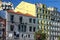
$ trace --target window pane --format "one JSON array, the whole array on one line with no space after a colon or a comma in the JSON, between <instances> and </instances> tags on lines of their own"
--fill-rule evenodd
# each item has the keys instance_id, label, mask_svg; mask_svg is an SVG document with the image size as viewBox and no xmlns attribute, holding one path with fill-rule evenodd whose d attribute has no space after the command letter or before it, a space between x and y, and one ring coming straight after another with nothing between
<instances>
[{"instance_id":1,"label":"window pane","mask_svg":"<svg viewBox=\"0 0 60 40\"><path fill-rule=\"evenodd\" d=\"M33 28L33 32L35 32L36 28L34 26Z\"/></svg>"},{"instance_id":2,"label":"window pane","mask_svg":"<svg viewBox=\"0 0 60 40\"><path fill-rule=\"evenodd\" d=\"M10 25L10 30L13 31L14 29L14 25Z\"/></svg>"},{"instance_id":3,"label":"window pane","mask_svg":"<svg viewBox=\"0 0 60 40\"><path fill-rule=\"evenodd\" d=\"M33 23L35 23L35 21L37 20L33 19Z\"/></svg>"},{"instance_id":4,"label":"window pane","mask_svg":"<svg viewBox=\"0 0 60 40\"><path fill-rule=\"evenodd\" d=\"M30 38L30 35L28 33L28 38Z\"/></svg>"},{"instance_id":5,"label":"window pane","mask_svg":"<svg viewBox=\"0 0 60 40\"><path fill-rule=\"evenodd\" d=\"M22 37L23 39L23 35L22 33Z\"/></svg>"},{"instance_id":6,"label":"window pane","mask_svg":"<svg viewBox=\"0 0 60 40\"><path fill-rule=\"evenodd\" d=\"M26 25L24 25L24 32L26 32Z\"/></svg>"},{"instance_id":7,"label":"window pane","mask_svg":"<svg viewBox=\"0 0 60 40\"><path fill-rule=\"evenodd\" d=\"M32 27L30 25L29 30L30 31L32 31Z\"/></svg>"},{"instance_id":8,"label":"window pane","mask_svg":"<svg viewBox=\"0 0 60 40\"><path fill-rule=\"evenodd\" d=\"M32 23L32 18L31 19L30 17L29 22Z\"/></svg>"},{"instance_id":9,"label":"window pane","mask_svg":"<svg viewBox=\"0 0 60 40\"><path fill-rule=\"evenodd\" d=\"M18 25L18 30L20 33L20 25Z\"/></svg>"},{"instance_id":10,"label":"window pane","mask_svg":"<svg viewBox=\"0 0 60 40\"><path fill-rule=\"evenodd\" d=\"M20 17L19 20L20 23L22 23L23 17Z\"/></svg>"},{"instance_id":11,"label":"window pane","mask_svg":"<svg viewBox=\"0 0 60 40\"><path fill-rule=\"evenodd\" d=\"M23 32L23 24L21 27L21 31Z\"/></svg>"},{"instance_id":12,"label":"window pane","mask_svg":"<svg viewBox=\"0 0 60 40\"><path fill-rule=\"evenodd\" d=\"M14 15L10 15L10 19L13 24Z\"/></svg>"}]
</instances>

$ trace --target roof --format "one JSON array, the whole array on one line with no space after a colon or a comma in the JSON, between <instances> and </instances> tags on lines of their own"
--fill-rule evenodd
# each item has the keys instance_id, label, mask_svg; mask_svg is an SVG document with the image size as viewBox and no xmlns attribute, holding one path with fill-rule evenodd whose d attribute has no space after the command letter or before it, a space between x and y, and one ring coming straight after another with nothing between
<instances>
[{"instance_id":1,"label":"roof","mask_svg":"<svg viewBox=\"0 0 60 40\"><path fill-rule=\"evenodd\" d=\"M36 16L36 8L35 4L32 4L27 2L21 1L23 2L19 3L17 7L16 7L14 11L16 12L20 11L19 12L25 13L24 14L28 13L34 16Z\"/></svg>"},{"instance_id":2,"label":"roof","mask_svg":"<svg viewBox=\"0 0 60 40\"><path fill-rule=\"evenodd\" d=\"M21 15L31 17L37 18L36 17L28 13L24 14L20 12L15 12L12 10L7 10L8 13L11 13Z\"/></svg>"},{"instance_id":3,"label":"roof","mask_svg":"<svg viewBox=\"0 0 60 40\"><path fill-rule=\"evenodd\" d=\"M16 13L12 10L7 10L8 13Z\"/></svg>"}]
</instances>

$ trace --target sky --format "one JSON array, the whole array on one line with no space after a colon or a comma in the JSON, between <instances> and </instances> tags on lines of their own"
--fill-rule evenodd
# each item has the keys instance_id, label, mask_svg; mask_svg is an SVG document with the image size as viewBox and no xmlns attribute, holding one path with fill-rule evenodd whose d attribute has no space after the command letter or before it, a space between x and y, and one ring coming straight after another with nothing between
<instances>
[{"instance_id":1,"label":"sky","mask_svg":"<svg viewBox=\"0 0 60 40\"><path fill-rule=\"evenodd\" d=\"M47 7L51 6L49 7L54 7L58 8L58 11L60 11L60 0L1 0L4 2L9 2L13 3L14 7L14 8L22 1L28 2L33 4L38 3L46 4Z\"/></svg>"}]
</instances>

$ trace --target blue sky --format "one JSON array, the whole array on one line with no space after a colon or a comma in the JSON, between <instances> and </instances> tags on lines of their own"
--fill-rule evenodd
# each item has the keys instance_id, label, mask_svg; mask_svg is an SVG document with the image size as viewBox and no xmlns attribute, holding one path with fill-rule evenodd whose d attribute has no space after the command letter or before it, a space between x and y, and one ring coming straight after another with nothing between
<instances>
[{"instance_id":1,"label":"blue sky","mask_svg":"<svg viewBox=\"0 0 60 40\"><path fill-rule=\"evenodd\" d=\"M60 0L1 0L7 2L12 2L14 5L15 8L21 1L25 1L30 3L34 3L32 4L37 3L42 3L47 5L48 8L49 6L58 8L58 11L60 11Z\"/></svg>"}]
</instances>

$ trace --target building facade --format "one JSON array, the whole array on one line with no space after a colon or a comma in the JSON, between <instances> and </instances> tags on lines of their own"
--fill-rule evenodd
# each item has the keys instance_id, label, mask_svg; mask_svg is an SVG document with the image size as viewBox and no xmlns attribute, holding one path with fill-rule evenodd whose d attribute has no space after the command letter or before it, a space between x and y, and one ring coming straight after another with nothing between
<instances>
[{"instance_id":1,"label":"building facade","mask_svg":"<svg viewBox=\"0 0 60 40\"><path fill-rule=\"evenodd\" d=\"M6 36L6 19L3 19L1 16L0 19L0 40L5 40Z\"/></svg>"},{"instance_id":2,"label":"building facade","mask_svg":"<svg viewBox=\"0 0 60 40\"><path fill-rule=\"evenodd\" d=\"M46 5L42 4L36 4L36 9L37 7L36 11L38 20L39 25L39 29L44 30L42 31L46 33L48 37L47 36L48 39L46 40L57 40L58 38L59 35L60 37L59 33L60 34L59 30L60 28L59 24L60 22L59 23L60 18L59 14L60 15L56 8L47 8Z\"/></svg>"},{"instance_id":3,"label":"building facade","mask_svg":"<svg viewBox=\"0 0 60 40\"><path fill-rule=\"evenodd\" d=\"M60 35L60 29L59 31L60 27L60 24L59 26L60 22L60 15L59 17L60 13L60 12L57 11L57 8L53 7L49 7L48 10L50 11L50 15L51 19L50 18L51 22L51 24L50 31L51 29L50 34L51 39L56 40L58 40L58 38ZM53 10L50 10L51 9Z\"/></svg>"},{"instance_id":4,"label":"building facade","mask_svg":"<svg viewBox=\"0 0 60 40\"><path fill-rule=\"evenodd\" d=\"M10 10L7 12L7 14L6 27L6 32L7 30L6 35L7 33L6 39L8 40L12 39L11 40L15 39L13 40L34 40L34 32L38 30L37 18L27 13L28 14L24 14L17 12L16 14L14 11Z\"/></svg>"},{"instance_id":5,"label":"building facade","mask_svg":"<svg viewBox=\"0 0 60 40\"><path fill-rule=\"evenodd\" d=\"M48 14L49 12L46 7L46 5L42 4L36 4L37 9L35 10L37 10L37 14L36 14L38 19L39 27L39 29L43 30L43 32L47 33L47 29L49 24L49 22L48 22L50 18ZM48 15L48 16L47 17L47 15Z\"/></svg>"}]
</instances>

